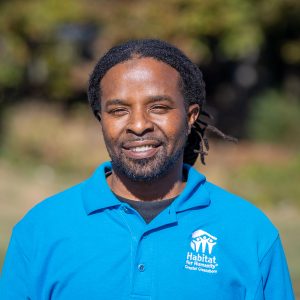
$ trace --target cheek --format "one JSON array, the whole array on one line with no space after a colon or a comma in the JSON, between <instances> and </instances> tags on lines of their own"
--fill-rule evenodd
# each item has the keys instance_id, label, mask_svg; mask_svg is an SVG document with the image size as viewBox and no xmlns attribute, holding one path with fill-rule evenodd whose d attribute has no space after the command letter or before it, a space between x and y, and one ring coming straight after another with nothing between
<instances>
[{"instance_id":1,"label":"cheek","mask_svg":"<svg viewBox=\"0 0 300 300\"><path fill-rule=\"evenodd\" d=\"M102 132L105 139L112 142L113 141L117 140L120 136L123 130L123 126L121 122L117 122L117 121L104 118L103 118L101 122L102 128Z\"/></svg>"},{"instance_id":2,"label":"cheek","mask_svg":"<svg viewBox=\"0 0 300 300\"><path fill-rule=\"evenodd\" d=\"M102 132L104 139L106 143L111 145L117 140L120 135L120 132L119 127L114 124L110 124L105 122L102 122Z\"/></svg>"},{"instance_id":3,"label":"cheek","mask_svg":"<svg viewBox=\"0 0 300 300\"><path fill-rule=\"evenodd\" d=\"M188 129L188 123L187 116L184 114L173 114L175 115L160 120L156 123L159 128L165 133L168 138L173 139L180 139L184 137L185 133Z\"/></svg>"}]
</instances>

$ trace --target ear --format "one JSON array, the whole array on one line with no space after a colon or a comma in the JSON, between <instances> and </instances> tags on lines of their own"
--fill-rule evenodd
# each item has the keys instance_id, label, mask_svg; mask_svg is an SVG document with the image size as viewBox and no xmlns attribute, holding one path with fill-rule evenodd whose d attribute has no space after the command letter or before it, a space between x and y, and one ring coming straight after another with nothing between
<instances>
[{"instance_id":1,"label":"ear","mask_svg":"<svg viewBox=\"0 0 300 300\"><path fill-rule=\"evenodd\" d=\"M191 104L188 108L188 119L189 129L189 133L190 133L192 125L194 124L198 117L200 112L200 106L197 104Z\"/></svg>"},{"instance_id":2,"label":"ear","mask_svg":"<svg viewBox=\"0 0 300 300\"><path fill-rule=\"evenodd\" d=\"M98 111L94 113L95 116L97 120L101 123L101 113Z\"/></svg>"}]
</instances>

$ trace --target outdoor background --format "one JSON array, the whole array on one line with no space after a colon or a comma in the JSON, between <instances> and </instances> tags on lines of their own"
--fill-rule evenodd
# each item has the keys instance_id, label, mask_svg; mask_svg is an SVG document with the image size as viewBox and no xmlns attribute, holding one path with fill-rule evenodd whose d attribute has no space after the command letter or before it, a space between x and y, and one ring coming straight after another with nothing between
<instances>
[{"instance_id":1,"label":"outdoor background","mask_svg":"<svg viewBox=\"0 0 300 300\"><path fill-rule=\"evenodd\" d=\"M207 108L215 117L212 123L225 132L239 138L239 144L226 143L213 136L206 167L197 163L197 168L211 181L244 197L265 211L280 231L285 249L296 293L300 300L300 81L299 73L300 57L300 3L296 0L131 0L66 0L62 1L48 0L1 0L0 5L0 263L1 268L13 225L36 203L51 195L88 177L97 165L108 158L102 141L100 125L94 118L88 106L86 92L88 77L97 59L112 45L129 39L151 37L164 39L178 46L202 68L207 86Z\"/></svg>"}]
</instances>

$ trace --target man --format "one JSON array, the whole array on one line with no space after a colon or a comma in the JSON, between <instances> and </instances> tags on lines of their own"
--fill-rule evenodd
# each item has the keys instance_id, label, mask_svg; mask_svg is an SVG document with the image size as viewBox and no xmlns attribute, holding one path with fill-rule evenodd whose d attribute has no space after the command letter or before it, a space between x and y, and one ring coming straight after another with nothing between
<instances>
[{"instance_id":1,"label":"man","mask_svg":"<svg viewBox=\"0 0 300 300\"><path fill-rule=\"evenodd\" d=\"M89 100L95 115L101 123L104 139L112 162L101 164L92 177L82 183L44 201L31 210L14 228L1 279L1 299L129 299L134 300L159 299L261 299L284 300L294 299L285 258L277 230L261 212L249 203L206 181L205 177L192 167L199 154L203 163L208 144L205 134L206 128L221 133L201 120L205 97L204 84L200 70L178 49L164 42L156 40L135 40L112 48L97 64L91 76L88 91Z\"/></svg>"}]
</instances>

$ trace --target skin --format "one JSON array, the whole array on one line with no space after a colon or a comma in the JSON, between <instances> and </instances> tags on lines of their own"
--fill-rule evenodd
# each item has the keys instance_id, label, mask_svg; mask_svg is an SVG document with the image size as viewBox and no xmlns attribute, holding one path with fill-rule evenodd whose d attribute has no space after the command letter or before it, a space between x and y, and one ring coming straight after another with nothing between
<instances>
[{"instance_id":1,"label":"skin","mask_svg":"<svg viewBox=\"0 0 300 300\"><path fill-rule=\"evenodd\" d=\"M185 183L182 176L183 160L183 149L188 134L199 113L199 107L196 103L186 108L179 84L180 76L178 72L170 66L151 58L136 58L112 67L101 80L101 120L103 136L109 153L112 158L120 159L131 169L142 174L152 174L157 168L161 168L162 159L167 161L169 157L176 157L175 161L165 173L158 178L151 178L151 180L134 180L118 169L113 167L112 174L106 179L113 192L122 197L135 200L158 200L176 197L183 190ZM147 146L143 151L136 151L136 147ZM142 160L146 163L141 164Z\"/></svg>"}]
</instances>

